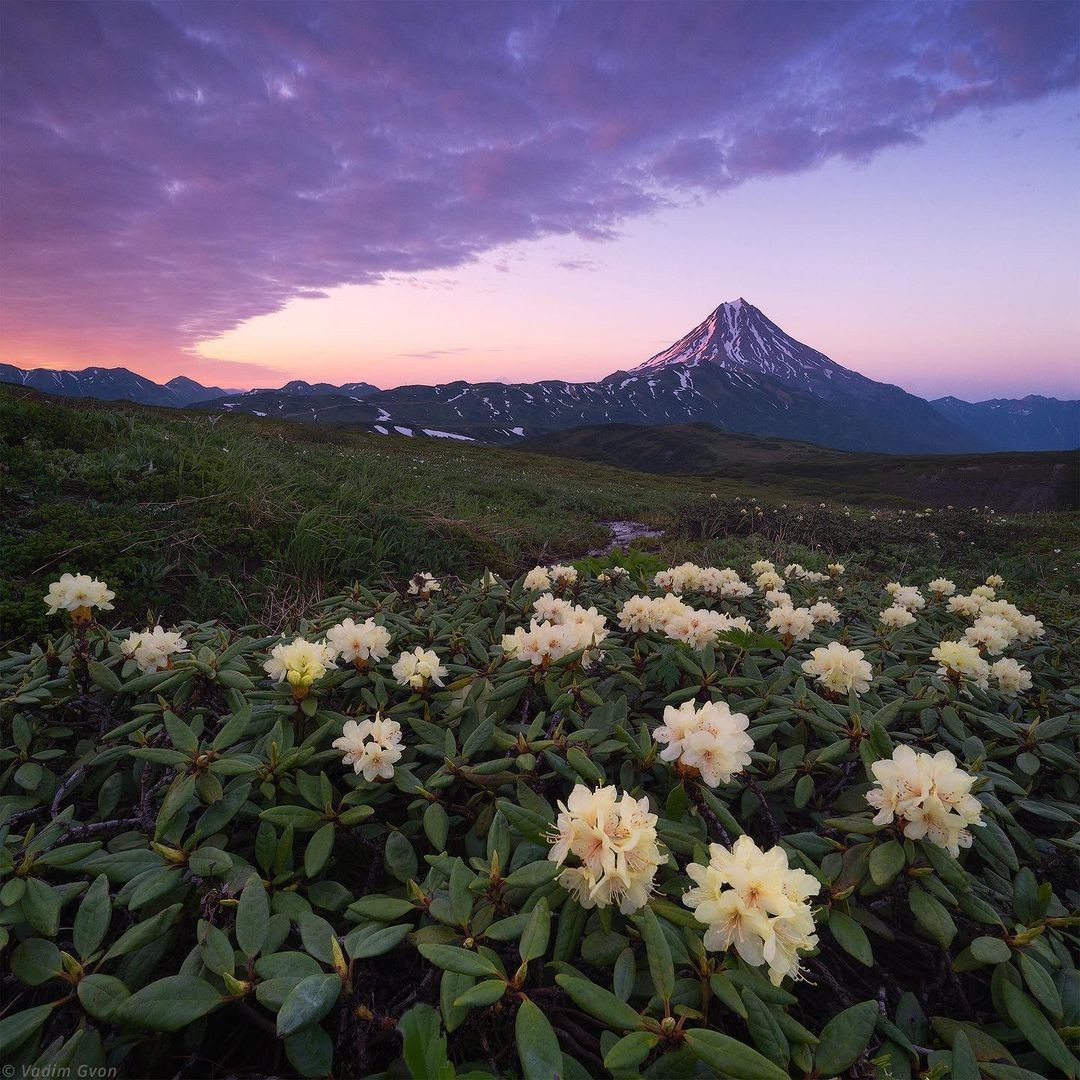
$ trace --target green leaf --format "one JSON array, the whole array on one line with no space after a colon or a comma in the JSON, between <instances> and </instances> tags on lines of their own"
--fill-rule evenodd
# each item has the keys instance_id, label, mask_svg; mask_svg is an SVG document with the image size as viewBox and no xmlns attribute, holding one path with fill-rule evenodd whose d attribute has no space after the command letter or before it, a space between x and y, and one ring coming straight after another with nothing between
<instances>
[{"instance_id":1,"label":"green leaf","mask_svg":"<svg viewBox=\"0 0 1080 1080\"><path fill-rule=\"evenodd\" d=\"M334 823L328 822L316 831L308 842L303 859L305 876L310 879L315 878L324 868L333 849L336 835Z\"/></svg>"},{"instance_id":2,"label":"green leaf","mask_svg":"<svg viewBox=\"0 0 1080 1080\"><path fill-rule=\"evenodd\" d=\"M690 1029L685 1032L685 1040L690 1049L705 1063L725 1076L736 1077L740 1080L788 1080L788 1073L759 1053L738 1040L716 1031L707 1029Z\"/></svg>"},{"instance_id":3,"label":"green leaf","mask_svg":"<svg viewBox=\"0 0 1080 1080\"><path fill-rule=\"evenodd\" d=\"M88 659L87 664L87 672L94 683L102 689L115 693L121 689L122 685L120 680L112 670L94 659Z\"/></svg>"},{"instance_id":4,"label":"green leaf","mask_svg":"<svg viewBox=\"0 0 1080 1080\"><path fill-rule=\"evenodd\" d=\"M205 981L190 975L175 975L158 980L139 990L120 1004L114 1015L117 1021L155 1030L176 1032L215 1009L222 1001L221 995Z\"/></svg>"},{"instance_id":5,"label":"green leaf","mask_svg":"<svg viewBox=\"0 0 1080 1080\"><path fill-rule=\"evenodd\" d=\"M311 955L326 964L333 963L333 943L337 936L333 927L328 921L313 913L308 912L299 916L298 927L305 950Z\"/></svg>"},{"instance_id":6,"label":"green leaf","mask_svg":"<svg viewBox=\"0 0 1080 1080\"><path fill-rule=\"evenodd\" d=\"M387 838L384 858L386 869L399 881L405 883L416 877L418 866L417 856L409 840L401 832L391 832Z\"/></svg>"},{"instance_id":7,"label":"green leaf","mask_svg":"<svg viewBox=\"0 0 1080 1080\"><path fill-rule=\"evenodd\" d=\"M501 979L490 979L476 983L455 999L454 1006L468 1008L480 1006L488 1006L499 1000L505 995L509 984Z\"/></svg>"},{"instance_id":8,"label":"green leaf","mask_svg":"<svg viewBox=\"0 0 1080 1080\"><path fill-rule=\"evenodd\" d=\"M403 1038L403 1057L410 1076L415 1080L435 1080L443 1075L443 1069L448 1064L446 1036L442 1031L438 1012L429 1005L423 1004L414 1006L401 1017L397 1027Z\"/></svg>"},{"instance_id":9,"label":"green leaf","mask_svg":"<svg viewBox=\"0 0 1080 1080\"><path fill-rule=\"evenodd\" d=\"M1025 982L1033 995L1046 1012L1059 1021L1063 1020L1064 1008L1062 998L1052 978L1045 968L1025 952L1020 952L1019 957L1019 966Z\"/></svg>"},{"instance_id":10,"label":"green leaf","mask_svg":"<svg viewBox=\"0 0 1080 1080\"><path fill-rule=\"evenodd\" d=\"M659 1037L651 1032L637 1031L629 1034L615 1042L604 1057L604 1066L613 1073L625 1070L635 1069L647 1056L659 1041Z\"/></svg>"},{"instance_id":11,"label":"green leaf","mask_svg":"<svg viewBox=\"0 0 1080 1080\"><path fill-rule=\"evenodd\" d=\"M369 924L351 931L344 939L345 952L353 959L363 959L383 955L397 946L413 929L409 924L387 926L383 927Z\"/></svg>"},{"instance_id":12,"label":"green leaf","mask_svg":"<svg viewBox=\"0 0 1080 1080\"><path fill-rule=\"evenodd\" d=\"M260 812L260 819L276 826L286 826L291 825L296 829L307 831L316 829L324 820L324 814L309 808L293 805L277 805Z\"/></svg>"},{"instance_id":13,"label":"green leaf","mask_svg":"<svg viewBox=\"0 0 1080 1080\"><path fill-rule=\"evenodd\" d=\"M891 840L874 848L869 857L869 871L872 879L876 885L883 886L887 885L898 875L905 865L905 853L902 845L897 840Z\"/></svg>"},{"instance_id":14,"label":"green leaf","mask_svg":"<svg viewBox=\"0 0 1080 1080\"><path fill-rule=\"evenodd\" d=\"M415 908L412 902L404 899L380 896L369 896L356 901L348 907L348 913L363 918L385 922L392 921L414 912Z\"/></svg>"},{"instance_id":15,"label":"green leaf","mask_svg":"<svg viewBox=\"0 0 1080 1080\"><path fill-rule=\"evenodd\" d=\"M831 1077L841 1074L855 1062L866 1048L873 1034L879 1012L878 1001L870 1000L844 1010L827 1023L820 1036L814 1060L815 1069L820 1074Z\"/></svg>"},{"instance_id":16,"label":"green leaf","mask_svg":"<svg viewBox=\"0 0 1080 1080\"><path fill-rule=\"evenodd\" d=\"M296 1032L285 1039L284 1044L287 1058L297 1072L304 1077L320 1078L329 1076L333 1071L333 1061L334 1047L333 1041L323 1028L315 1023Z\"/></svg>"},{"instance_id":17,"label":"green leaf","mask_svg":"<svg viewBox=\"0 0 1080 1080\"><path fill-rule=\"evenodd\" d=\"M57 976L64 969L60 951L53 942L40 938L30 938L18 945L11 956L11 969L13 974L27 986L36 987Z\"/></svg>"},{"instance_id":18,"label":"green leaf","mask_svg":"<svg viewBox=\"0 0 1080 1080\"><path fill-rule=\"evenodd\" d=\"M262 881L258 874L252 874L245 885L236 910L235 934L238 946L249 958L257 956L265 942L270 911L268 898Z\"/></svg>"},{"instance_id":19,"label":"green leaf","mask_svg":"<svg viewBox=\"0 0 1080 1080\"><path fill-rule=\"evenodd\" d=\"M551 915L546 899L541 898L533 909L519 942L519 954L524 964L545 954L550 937Z\"/></svg>"},{"instance_id":20,"label":"green leaf","mask_svg":"<svg viewBox=\"0 0 1080 1080\"><path fill-rule=\"evenodd\" d=\"M200 877L224 876L233 865L232 857L225 851L211 847L203 847L191 853L188 864L192 873Z\"/></svg>"},{"instance_id":21,"label":"green leaf","mask_svg":"<svg viewBox=\"0 0 1080 1080\"><path fill-rule=\"evenodd\" d=\"M98 949L106 934L111 920L112 908L107 875L101 874L92 883L78 905L73 926L73 944L80 957L86 959Z\"/></svg>"},{"instance_id":22,"label":"green leaf","mask_svg":"<svg viewBox=\"0 0 1080 1080\"><path fill-rule=\"evenodd\" d=\"M93 973L81 979L78 984L77 991L79 1000L86 1012L96 1019L107 1022L111 1020L119 1006L131 996L127 986L119 979L102 973Z\"/></svg>"},{"instance_id":23,"label":"green leaf","mask_svg":"<svg viewBox=\"0 0 1080 1080\"><path fill-rule=\"evenodd\" d=\"M510 888L523 888L534 889L554 879L563 869L560 865L548 860L541 860L523 866L511 873L505 880L506 886Z\"/></svg>"},{"instance_id":24,"label":"green leaf","mask_svg":"<svg viewBox=\"0 0 1080 1080\"><path fill-rule=\"evenodd\" d=\"M1007 962L1011 958L1012 952L1007 943L1001 938L989 936L980 936L973 940L970 947L972 955L982 964L995 964Z\"/></svg>"},{"instance_id":25,"label":"green leaf","mask_svg":"<svg viewBox=\"0 0 1080 1080\"><path fill-rule=\"evenodd\" d=\"M643 1020L640 1014L609 991L586 979L566 974L558 974L555 981L572 999L583 1010L613 1028L621 1030L636 1030L643 1028Z\"/></svg>"},{"instance_id":26,"label":"green leaf","mask_svg":"<svg viewBox=\"0 0 1080 1080\"><path fill-rule=\"evenodd\" d=\"M116 940L103 957L103 962L132 952L159 938L165 930L173 921L181 909L182 904L174 904L148 919L131 927Z\"/></svg>"},{"instance_id":27,"label":"green leaf","mask_svg":"<svg viewBox=\"0 0 1080 1080\"><path fill-rule=\"evenodd\" d=\"M285 1038L322 1019L336 1003L341 991L341 979L335 974L310 975L301 980L286 997L277 1015L277 1032L279 1037Z\"/></svg>"},{"instance_id":28,"label":"green leaf","mask_svg":"<svg viewBox=\"0 0 1080 1080\"><path fill-rule=\"evenodd\" d=\"M950 1080L981 1080L979 1065L972 1047L963 1030L956 1031L952 1045L952 1055L950 1075Z\"/></svg>"},{"instance_id":29,"label":"green leaf","mask_svg":"<svg viewBox=\"0 0 1080 1080\"><path fill-rule=\"evenodd\" d=\"M467 926L472 913L473 899L469 887L476 876L461 858L456 858L453 863L449 881L449 901L451 914L456 924L463 927Z\"/></svg>"},{"instance_id":30,"label":"green leaf","mask_svg":"<svg viewBox=\"0 0 1080 1080\"><path fill-rule=\"evenodd\" d=\"M789 1044L772 1011L751 990L744 990L742 996L748 1012L747 1024L754 1042L762 1054L781 1067L786 1069L790 1060L791 1053Z\"/></svg>"},{"instance_id":31,"label":"green leaf","mask_svg":"<svg viewBox=\"0 0 1080 1080\"><path fill-rule=\"evenodd\" d=\"M650 907L646 906L640 912L637 920L645 943L649 968L654 988L664 1002L669 1002L674 992L675 984L675 974L670 947L657 917Z\"/></svg>"},{"instance_id":32,"label":"green leaf","mask_svg":"<svg viewBox=\"0 0 1080 1080\"><path fill-rule=\"evenodd\" d=\"M45 1004L4 1017L0 1022L0 1058L8 1056L40 1028L44 1023L54 1008L54 1004Z\"/></svg>"},{"instance_id":33,"label":"green leaf","mask_svg":"<svg viewBox=\"0 0 1080 1080\"><path fill-rule=\"evenodd\" d=\"M957 929L947 909L935 898L917 886L913 886L909 893L909 907L918 922L932 939L936 941L941 947L947 949L957 933Z\"/></svg>"},{"instance_id":34,"label":"green leaf","mask_svg":"<svg viewBox=\"0 0 1080 1080\"><path fill-rule=\"evenodd\" d=\"M429 804L425 810L422 821L425 833L434 850L439 853L445 850L449 827L449 817L444 807L439 803L434 802Z\"/></svg>"},{"instance_id":35,"label":"green leaf","mask_svg":"<svg viewBox=\"0 0 1080 1080\"><path fill-rule=\"evenodd\" d=\"M25 920L35 930L47 937L55 937L58 931L61 906L61 895L46 883L35 877L27 877L22 902L22 909Z\"/></svg>"},{"instance_id":36,"label":"green leaf","mask_svg":"<svg viewBox=\"0 0 1080 1080\"><path fill-rule=\"evenodd\" d=\"M1045 1060L1073 1080L1077 1074L1077 1063L1052 1025L1032 1001L1021 991L1005 980L1001 986L1004 1002L1012 1021Z\"/></svg>"},{"instance_id":37,"label":"green leaf","mask_svg":"<svg viewBox=\"0 0 1080 1080\"><path fill-rule=\"evenodd\" d=\"M543 1012L531 1000L525 999L520 1005L515 1022L515 1038L517 1054L521 1063L525 1080L561 1080L563 1072L561 1051L555 1033Z\"/></svg>"},{"instance_id":38,"label":"green leaf","mask_svg":"<svg viewBox=\"0 0 1080 1080\"><path fill-rule=\"evenodd\" d=\"M455 946L434 944L422 944L417 947L422 956L441 969L482 978L501 977L501 973L491 961L475 952Z\"/></svg>"},{"instance_id":39,"label":"green leaf","mask_svg":"<svg viewBox=\"0 0 1080 1080\"><path fill-rule=\"evenodd\" d=\"M872 967L874 963L872 948L866 933L858 923L843 911L835 909L829 913L828 928L836 941L843 949L865 966Z\"/></svg>"}]
</instances>

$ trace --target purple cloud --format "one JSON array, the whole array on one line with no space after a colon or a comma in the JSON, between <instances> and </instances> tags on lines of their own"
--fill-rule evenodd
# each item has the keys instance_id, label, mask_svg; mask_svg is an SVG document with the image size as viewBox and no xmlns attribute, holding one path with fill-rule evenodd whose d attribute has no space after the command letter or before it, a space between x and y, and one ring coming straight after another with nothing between
<instances>
[{"instance_id":1,"label":"purple cloud","mask_svg":"<svg viewBox=\"0 0 1080 1080\"><path fill-rule=\"evenodd\" d=\"M1032 100L1076 83L1078 5L1049 0L985 3L412 3L45 3L8 0L0 30L5 60L0 97L4 327L9 350L168 352L336 284L370 282L383 274L455 267L500 244L554 235L610 238L624 220L691 192L711 194L762 176L810 169L834 156L863 161L887 147L915 141L932 125L961 112Z\"/></svg>"}]
</instances>

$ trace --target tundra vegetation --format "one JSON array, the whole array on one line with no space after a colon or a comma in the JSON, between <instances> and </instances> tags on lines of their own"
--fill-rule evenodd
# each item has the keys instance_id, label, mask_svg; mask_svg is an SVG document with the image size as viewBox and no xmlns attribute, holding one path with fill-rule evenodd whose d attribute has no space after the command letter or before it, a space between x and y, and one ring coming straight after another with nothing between
<instances>
[{"instance_id":1,"label":"tundra vegetation","mask_svg":"<svg viewBox=\"0 0 1080 1080\"><path fill-rule=\"evenodd\" d=\"M1080 985L1076 969L1077 619L1062 602L1051 615L1026 599L1061 597L979 567L959 532L977 529L978 552L1008 533L983 514L940 526L935 515L775 508L803 564L778 556L765 509L717 499L686 524L687 543L731 542L743 553L729 565L676 564L650 553L536 567L514 577L444 578L429 564L392 584L360 584L310 602L288 628L201 619L125 624L122 585L98 575L43 576L35 585L44 627L0 661L1 1054L22 1076L113 1066L122 1076L725 1077L752 1080L849 1076L1020 1080L1075 1075ZM936 570L953 551L957 572L882 577L859 559L862 530L886 538L918 533ZM843 560L810 550L806 525L845 545Z\"/></svg>"}]
</instances>

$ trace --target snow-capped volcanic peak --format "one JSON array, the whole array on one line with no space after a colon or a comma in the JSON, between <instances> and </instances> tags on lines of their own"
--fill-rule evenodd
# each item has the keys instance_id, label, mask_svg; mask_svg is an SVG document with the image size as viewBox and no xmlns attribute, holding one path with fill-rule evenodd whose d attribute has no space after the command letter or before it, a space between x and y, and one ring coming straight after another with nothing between
<instances>
[{"instance_id":1,"label":"snow-capped volcanic peak","mask_svg":"<svg viewBox=\"0 0 1080 1080\"><path fill-rule=\"evenodd\" d=\"M721 304L700 324L671 346L632 370L638 372L678 365L696 366L707 362L731 370L748 370L764 374L785 383L818 382L823 375L829 379L836 373L849 374L846 370L819 352L793 339L744 298Z\"/></svg>"}]
</instances>

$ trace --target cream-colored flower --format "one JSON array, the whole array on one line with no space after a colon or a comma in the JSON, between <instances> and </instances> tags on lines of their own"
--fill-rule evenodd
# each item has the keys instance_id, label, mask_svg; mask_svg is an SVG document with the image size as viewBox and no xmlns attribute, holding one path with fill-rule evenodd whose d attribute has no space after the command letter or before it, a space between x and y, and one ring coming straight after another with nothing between
<instances>
[{"instance_id":1,"label":"cream-colored flower","mask_svg":"<svg viewBox=\"0 0 1080 1080\"><path fill-rule=\"evenodd\" d=\"M970 618L977 616L984 602L984 598L974 595L967 595L959 594L951 597L948 603L948 610L953 613Z\"/></svg>"},{"instance_id":2,"label":"cream-colored flower","mask_svg":"<svg viewBox=\"0 0 1080 1080\"><path fill-rule=\"evenodd\" d=\"M328 629L325 636L328 644L337 658L348 663L376 663L389 655L389 647L391 640L390 632L370 618L359 624L349 617Z\"/></svg>"},{"instance_id":3,"label":"cream-colored flower","mask_svg":"<svg viewBox=\"0 0 1080 1080\"><path fill-rule=\"evenodd\" d=\"M1005 583L1004 578L997 574L991 574L986 579L985 584L993 589L997 589L1003 587Z\"/></svg>"},{"instance_id":4,"label":"cream-colored flower","mask_svg":"<svg viewBox=\"0 0 1080 1080\"><path fill-rule=\"evenodd\" d=\"M295 698L300 699L306 695L313 683L323 676L334 663L334 652L329 646L321 642L310 642L300 637L289 643L280 643L272 649L269 660L265 662L264 668L269 676L276 682L287 680L293 688Z\"/></svg>"},{"instance_id":5,"label":"cream-colored flower","mask_svg":"<svg viewBox=\"0 0 1080 1080\"><path fill-rule=\"evenodd\" d=\"M957 679L964 677L970 678L978 686L986 688L989 668L976 647L966 642L942 641L931 651L931 658L939 663L938 673Z\"/></svg>"},{"instance_id":6,"label":"cream-colored flower","mask_svg":"<svg viewBox=\"0 0 1080 1080\"><path fill-rule=\"evenodd\" d=\"M1020 665L1015 659L1004 658L995 662L990 668L991 673L998 685L998 689L1004 696L1013 697L1022 691L1030 689L1032 685L1032 678L1031 673Z\"/></svg>"},{"instance_id":7,"label":"cream-colored flower","mask_svg":"<svg viewBox=\"0 0 1080 1080\"><path fill-rule=\"evenodd\" d=\"M844 564L837 562L827 564L827 569L832 576L839 576L845 573L845 569Z\"/></svg>"},{"instance_id":8,"label":"cream-colored flower","mask_svg":"<svg viewBox=\"0 0 1080 1080\"><path fill-rule=\"evenodd\" d=\"M756 583L759 588L764 591L783 589L786 583L782 577L773 570L766 570L758 575L756 579Z\"/></svg>"},{"instance_id":9,"label":"cream-colored flower","mask_svg":"<svg viewBox=\"0 0 1080 1080\"><path fill-rule=\"evenodd\" d=\"M806 607L795 608L788 606L780 606L772 609L766 622L767 627L775 630L785 638L794 641L800 641L810 636L814 628L813 618Z\"/></svg>"},{"instance_id":10,"label":"cream-colored flower","mask_svg":"<svg viewBox=\"0 0 1080 1080\"><path fill-rule=\"evenodd\" d=\"M981 614L970 628L965 631L964 637L966 642L979 648L981 652L991 655L1000 654L1018 635L1016 628L1009 620L1001 616Z\"/></svg>"},{"instance_id":11,"label":"cream-colored flower","mask_svg":"<svg viewBox=\"0 0 1080 1080\"><path fill-rule=\"evenodd\" d=\"M867 802L878 811L874 819L875 824L884 825L896 820L900 823L904 835L912 840L923 838L950 851L955 858L961 847L971 847L972 839L969 827L984 825L981 820L982 806L970 792L976 779L958 767L952 754L945 750L935 754L917 752L907 745L896 747L891 758L877 761L871 767L876 785L866 795Z\"/></svg>"},{"instance_id":12,"label":"cream-colored flower","mask_svg":"<svg viewBox=\"0 0 1080 1080\"><path fill-rule=\"evenodd\" d=\"M440 687L444 685L443 679L449 672L441 663L435 650L426 650L418 646L411 651L401 653L391 670L393 675L400 685L407 686L413 689L423 689L429 682Z\"/></svg>"},{"instance_id":13,"label":"cream-colored flower","mask_svg":"<svg viewBox=\"0 0 1080 1080\"><path fill-rule=\"evenodd\" d=\"M766 572L775 572L775 566L770 560L758 560L752 564L750 568L752 573L756 576Z\"/></svg>"},{"instance_id":14,"label":"cream-colored flower","mask_svg":"<svg viewBox=\"0 0 1080 1080\"><path fill-rule=\"evenodd\" d=\"M720 593L722 597L735 600L742 599L753 594L753 587L741 580L730 580L724 582L721 586Z\"/></svg>"},{"instance_id":15,"label":"cream-colored flower","mask_svg":"<svg viewBox=\"0 0 1080 1080\"><path fill-rule=\"evenodd\" d=\"M917 587L911 586L904 586L895 582L887 584L886 589L893 597L893 606L902 607L910 611L921 610L925 605L926 601Z\"/></svg>"},{"instance_id":16,"label":"cream-colored flower","mask_svg":"<svg viewBox=\"0 0 1080 1080\"><path fill-rule=\"evenodd\" d=\"M697 885L683 894L683 903L694 911L696 919L708 927L702 943L709 951L726 951L733 946L744 961L753 966L768 965L770 982L778 986L787 977L799 977L799 953L812 949L818 943L809 898L819 893L821 884L803 870L790 868L785 850L779 846L764 851L747 835L739 836L730 851L718 844L711 845L709 865L690 863L685 870Z\"/></svg>"},{"instance_id":17,"label":"cream-colored flower","mask_svg":"<svg viewBox=\"0 0 1080 1080\"><path fill-rule=\"evenodd\" d=\"M929 582L927 587L934 595L939 600L954 594L956 590L956 584L949 579L941 578L937 578Z\"/></svg>"},{"instance_id":18,"label":"cream-colored flower","mask_svg":"<svg viewBox=\"0 0 1080 1080\"><path fill-rule=\"evenodd\" d=\"M764 598L765 602L772 606L792 606L792 598L787 592L781 589L770 589L765 593Z\"/></svg>"},{"instance_id":19,"label":"cream-colored flower","mask_svg":"<svg viewBox=\"0 0 1080 1080\"><path fill-rule=\"evenodd\" d=\"M53 615L59 610L69 611L77 622L89 620L93 609L112 610L115 593L109 589L106 583L92 578L88 575L64 573L58 580L50 584L48 593L43 599L48 608L48 614Z\"/></svg>"},{"instance_id":20,"label":"cream-colored flower","mask_svg":"<svg viewBox=\"0 0 1080 1080\"><path fill-rule=\"evenodd\" d=\"M159 625L140 633L133 632L121 646L124 656L134 659L140 670L145 673L171 668L172 656L188 649L187 643L178 631L166 631Z\"/></svg>"},{"instance_id":21,"label":"cream-colored flower","mask_svg":"<svg viewBox=\"0 0 1080 1080\"><path fill-rule=\"evenodd\" d=\"M383 719L377 713L374 719L366 719L360 722L350 719L345 722L341 736L332 743L333 747L343 752L343 764L352 765L356 774L362 774L367 781L392 778L395 764L403 756L401 727L396 721Z\"/></svg>"},{"instance_id":22,"label":"cream-colored flower","mask_svg":"<svg viewBox=\"0 0 1080 1080\"><path fill-rule=\"evenodd\" d=\"M555 623L560 622L559 615L572 606L570 602L556 597L550 592L546 592L533 602L533 610L538 621L549 621Z\"/></svg>"},{"instance_id":23,"label":"cream-colored flower","mask_svg":"<svg viewBox=\"0 0 1080 1080\"><path fill-rule=\"evenodd\" d=\"M811 658L803 662L802 669L806 674L813 676L826 689L836 693L846 694L851 689L858 695L867 691L873 678L871 665L865 659L862 650L852 650L833 640L828 646L814 649L811 654Z\"/></svg>"},{"instance_id":24,"label":"cream-colored flower","mask_svg":"<svg viewBox=\"0 0 1080 1080\"><path fill-rule=\"evenodd\" d=\"M972 591L972 595L980 597L987 600L994 600L996 596L996 589L992 586L987 584L975 587Z\"/></svg>"},{"instance_id":25,"label":"cream-colored flower","mask_svg":"<svg viewBox=\"0 0 1080 1080\"><path fill-rule=\"evenodd\" d=\"M578 576L578 571L573 566L556 564L549 567L549 571L554 584L561 587L574 584L577 580Z\"/></svg>"},{"instance_id":26,"label":"cream-colored flower","mask_svg":"<svg viewBox=\"0 0 1080 1080\"><path fill-rule=\"evenodd\" d=\"M745 714L732 713L727 702L708 702L697 708L692 700L677 707L669 706L664 711L663 724L653 732L653 739L664 747L659 756L665 761L677 761L684 765L698 770L704 783L711 788L730 781L732 776L743 771L750 762L754 743L747 733L749 719Z\"/></svg>"},{"instance_id":27,"label":"cream-colored flower","mask_svg":"<svg viewBox=\"0 0 1080 1080\"><path fill-rule=\"evenodd\" d=\"M527 591L540 591L549 589L552 583L550 574L547 568L539 565L528 572L525 576L523 584L523 588Z\"/></svg>"},{"instance_id":28,"label":"cream-colored flower","mask_svg":"<svg viewBox=\"0 0 1080 1080\"><path fill-rule=\"evenodd\" d=\"M882 610L879 614L880 623L887 629L894 630L910 625L916 621L916 617L904 607L893 606Z\"/></svg>"},{"instance_id":29,"label":"cream-colored flower","mask_svg":"<svg viewBox=\"0 0 1080 1080\"><path fill-rule=\"evenodd\" d=\"M810 615L816 624L821 623L835 624L840 621L840 611L831 603L824 601L819 601L809 607Z\"/></svg>"},{"instance_id":30,"label":"cream-colored flower","mask_svg":"<svg viewBox=\"0 0 1080 1080\"><path fill-rule=\"evenodd\" d=\"M566 803L559 802L555 832L548 838L553 845L549 855L551 861L562 864L572 855L582 865L567 867L559 876L559 883L573 894L578 903L585 908L618 904L623 914L631 914L648 902L657 868L668 860L659 850L656 837L657 816L650 812L647 798L636 800L611 786L602 786L594 790L580 784L574 787Z\"/></svg>"}]
</instances>

